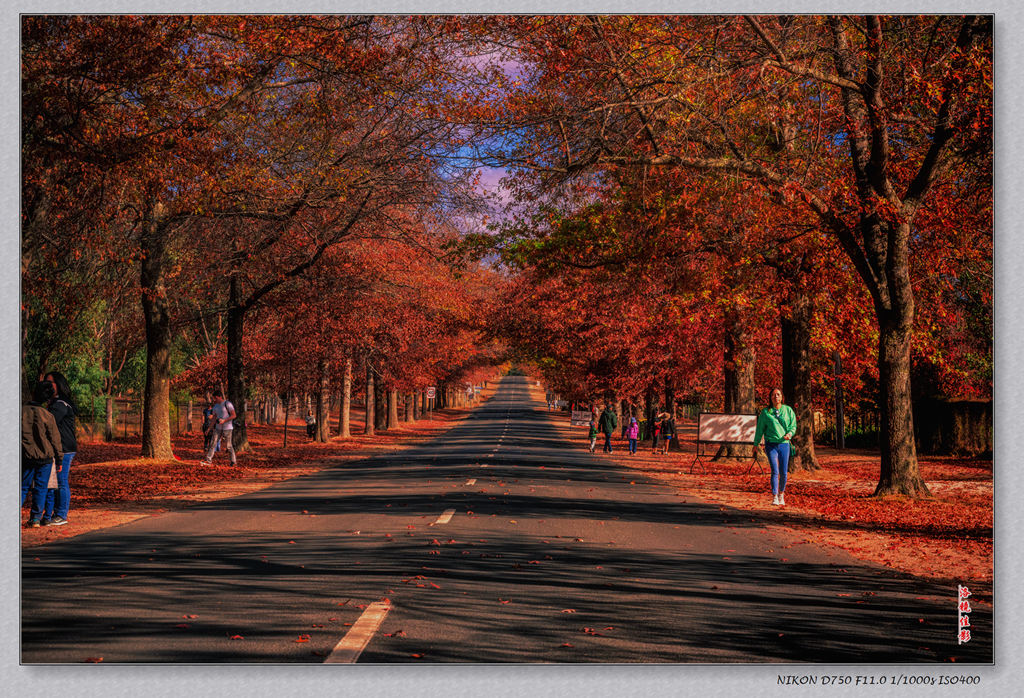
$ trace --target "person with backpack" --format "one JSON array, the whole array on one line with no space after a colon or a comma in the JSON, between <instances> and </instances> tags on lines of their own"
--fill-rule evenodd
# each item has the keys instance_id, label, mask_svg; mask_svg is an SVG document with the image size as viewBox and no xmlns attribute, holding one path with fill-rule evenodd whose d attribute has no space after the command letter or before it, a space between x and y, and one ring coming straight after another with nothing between
<instances>
[{"instance_id":1,"label":"person with backpack","mask_svg":"<svg viewBox=\"0 0 1024 698\"><path fill-rule=\"evenodd\" d=\"M223 442L229 454L231 466L237 464L235 451L233 445L233 421L236 416L235 408L231 402L225 399L222 391L215 391L213 395L214 403L213 409L215 417L214 432L214 439L207 451L204 460L200 462L205 465L211 465L213 457L218 445Z\"/></svg>"},{"instance_id":2,"label":"person with backpack","mask_svg":"<svg viewBox=\"0 0 1024 698\"><path fill-rule=\"evenodd\" d=\"M617 418L610 405L606 403L605 408L601 415L599 422L600 431L605 435L605 442L603 452L612 453L611 437L617 425Z\"/></svg>"},{"instance_id":3,"label":"person with backpack","mask_svg":"<svg viewBox=\"0 0 1024 698\"><path fill-rule=\"evenodd\" d=\"M21 417L22 505L31 490L32 496L28 526L34 528L40 526L45 504L48 483L55 462L63 462L61 438L56 421L46 406L56 393L54 386L51 382L39 381L34 388L31 401L22 407Z\"/></svg>"},{"instance_id":4,"label":"person with backpack","mask_svg":"<svg viewBox=\"0 0 1024 698\"><path fill-rule=\"evenodd\" d=\"M773 495L773 505L786 505L784 497L790 453L790 441L796 430L796 419L794 411L790 406L783 404L783 395L781 389L773 388L769 395L769 405L758 414L754 438L753 455L757 456L762 436L765 444L765 454L771 466L771 477L770 482Z\"/></svg>"},{"instance_id":5,"label":"person with backpack","mask_svg":"<svg viewBox=\"0 0 1024 698\"><path fill-rule=\"evenodd\" d=\"M629 448L629 452L631 456L636 454L637 442L640 431L640 425L635 417L630 417L630 423L626 430L626 436L628 440Z\"/></svg>"},{"instance_id":6,"label":"person with backpack","mask_svg":"<svg viewBox=\"0 0 1024 698\"><path fill-rule=\"evenodd\" d=\"M47 490L43 514L40 523L44 526L50 525L55 526L66 525L70 507L71 495L69 476L71 464L77 451L75 423L76 410L68 381L60 372L52 371L44 375L44 380L53 385L55 394L48 403L48 409L53 416L61 438L62 460L55 462L57 481L57 488Z\"/></svg>"}]
</instances>

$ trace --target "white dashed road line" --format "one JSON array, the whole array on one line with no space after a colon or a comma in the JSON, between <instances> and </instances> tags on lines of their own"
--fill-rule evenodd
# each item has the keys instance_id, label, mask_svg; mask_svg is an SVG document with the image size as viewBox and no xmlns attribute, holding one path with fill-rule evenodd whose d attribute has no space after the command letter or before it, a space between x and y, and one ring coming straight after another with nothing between
<instances>
[{"instance_id":1,"label":"white dashed road line","mask_svg":"<svg viewBox=\"0 0 1024 698\"><path fill-rule=\"evenodd\" d=\"M355 663L362 652L368 644L386 616L391 609L390 600L385 600L371 603L346 634L338 643L329 656L325 659L324 663Z\"/></svg>"},{"instance_id":2,"label":"white dashed road line","mask_svg":"<svg viewBox=\"0 0 1024 698\"><path fill-rule=\"evenodd\" d=\"M448 509L443 512L433 524L444 524L449 522L455 513L455 509Z\"/></svg>"}]
</instances>

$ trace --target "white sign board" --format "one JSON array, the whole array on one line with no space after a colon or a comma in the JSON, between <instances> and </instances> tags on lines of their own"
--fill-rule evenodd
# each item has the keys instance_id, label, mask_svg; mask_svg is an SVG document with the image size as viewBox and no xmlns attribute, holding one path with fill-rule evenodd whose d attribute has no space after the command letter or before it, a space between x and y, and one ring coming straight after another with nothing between
<instances>
[{"instance_id":1,"label":"white sign board","mask_svg":"<svg viewBox=\"0 0 1024 698\"><path fill-rule=\"evenodd\" d=\"M592 413L587 410L573 410L571 413L571 426L584 426L589 424L592 418Z\"/></svg>"},{"instance_id":2,"label":"white sign board","mask_svg":"<svg viewBox=\"0 0 1024 698\"><path fill-rule=\"evenodd\" d=\"M749 414L700 413L698 417L698 440L703 442L752 444L756 430L757 414Z\"/></svg>"},{"instance_id":3,"label":"white sign board","mask_svg":"<svg viewBox=\"0 0 1024 698\"><path fill-rule=\"evenodd\" d=\"M435 387L431 386L426 388L426 396L428 399L432 399L436 397L436 391Z\"/></svg>"}]
</instances>

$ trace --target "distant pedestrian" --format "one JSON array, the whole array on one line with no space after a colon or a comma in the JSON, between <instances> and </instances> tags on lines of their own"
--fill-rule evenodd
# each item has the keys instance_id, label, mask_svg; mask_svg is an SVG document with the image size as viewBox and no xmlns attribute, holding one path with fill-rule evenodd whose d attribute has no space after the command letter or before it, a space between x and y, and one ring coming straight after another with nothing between
<instances>
[{"instance_id":1,"label":"distant pedestrian","mask_svg":"<svg viewBox=\"0 0 1024 698\"><path fill-rule=\"evenodd\" d=\"M605 436L604 452L612 453L611 437L617 425L617 418L610 405L606 403L605 408L601 415L599 422L599 426L600 430Z\"/></svg>"},{"instance_id":2,"label":"distant pedestrian","mask_svg":"<svg viewBox=\"0 0 1024 698\"><path fill-rule=\"evenodd\" d=\"M48 482L55 462L63 462L63 456L60 433L55 419L45 406L54 396L56 392L52 383L41 380L33 389L32 401L22 407L21 419L22 505L31 490L32 496L28 527L40 527L45 504Z\"/></svg>"},{"instance_id":3,"label":"distant pedestrian","mask_svg":"<svg viewBox=\"0 0 1024 698\"><path fill-rule=\"evenodd\" d=\"M663 413L661 423L661 436L663 440L663 444L662 455L667 454L670 448L671 442L676 434L676 430L674 416L670 413Z\"/></svg>"},{"instance_id":4,"label":"distant pedestrian","mask_svg":"<svg viewBox=\"0 0 1024 698\"><path fill-rule=\"evenodd\" d=\"M76 410L68 381L61 372L53 371L46 374L43 380L53 385L56 394L46 405L54 418L60 434L63 455L62 460L55 462L57 489L48 489L41 524L58 526L67 524L71 498L70 482L69 478L71 465L77 450L75 420Z\"/></svg>"},{"instance_id":5,"label":"distant pedestrian","mask_svg":"<svg viewBox=\"0 0 1024 698\"><path fill-rule=\"evenodd\" d=\"M659 446L660 440L662 421L661 415L657 413L653 413L649 422L651 431L652 445L652 454L657 452Z\"/></svg>"},{"instance_id":6,"label":"distant pedestrian","mask_svg":"<svg viewBox=\"0 0 1024 698\"><path fill-rule=\"evenodd\" d=\"M202 412L203 418L202 424L203 442L203 449L204 453L209 450L215 436L214 431L216 423L216 419L212 404L208 403Z\"/></svg>"},{"instance_id":7,"label":"distant pedestrian","mask_svg":"<svg viewBox=\"0 0 1024 698\"><path fill-rule=\"evenodd\" d=\"M307 435L310 439L314 438L316 430L316 419L312 412L308 412L305 419L306 425L306 431Z\"/></svg>"},{"instance_id":8,"label":"distant pedestrian","mask_svg":"<svg viewBox=\"0 0 1024 698\"><path fill-rule=\"evenodd\" d=\"M588 437L590 441L590 445L589 448L591 453L595 452L598 433L598 422L595 416L592 416L589 426L589 430Z\"/></svg>"},{"instance_id":9,"label":"distant pedestrian","mask_svg":"<svg viewBox=\"0 0 1024 698\"><path fill-rule=\"evenodd\" d=\"M783 404L783 395L781 389L775 388L769 394L769 406L763 409L758 416L754 438L753 455L757 456L762 435L765 443L765 454L771 466L771 487L773 494L773 505L785 505L785 491L790 453L790 441L796 430L796 418L794 412L790 406Z\"/></svg>"},{"instance_id":10,"label":"distant pedestrian","mask_svg":"<svg viewBox=\"0 0 1024 698\"><path fill-rule=\"evenodd\" d=\"M637 442L640 431L640 425L635 417L630 417L630 422L625 434L628 440L630 455L636 455Z\"/></svg>"},{"instance_id":11,"label":"distant pedestrian","mask_svg":"<svg viewBox=\"0 0 1024 698\"><path fill-rule=\"evenodd\" d=\"M207 450L205 457L202 463L208 465L212 464L213 455L222 441L229 454L231 464L236 465L236 455L233 445L233 421L236 416L235 408L231 402L226 399L221 391L215 391L213 395L214 403L213 409L215 417L214 438L211 445Z\"/></svg>"}]
</instances>

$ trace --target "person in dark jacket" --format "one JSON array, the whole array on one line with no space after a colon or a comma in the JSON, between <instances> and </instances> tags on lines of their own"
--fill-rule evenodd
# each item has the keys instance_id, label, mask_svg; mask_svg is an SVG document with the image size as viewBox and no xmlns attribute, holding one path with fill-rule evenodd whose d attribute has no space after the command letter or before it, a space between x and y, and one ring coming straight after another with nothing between
<instances>
[{"instance_id":1,"label":"person in dark jacket","mask_svg":"<svg viewBox=\"0 0 1024 698\"><path fill-rule=\"evenodd\" d=\"M213 440L214 436L214 429L216 422L213 408L211 404L207 404L203 411L202 431L204 436L203 449L204 453L208 451Z\"/></svg>"},{"instance_id":2,"label":"person in dark jacket","mask_svg":"<svg viewBox=\"0 0 1024 698\"><path fill-rule=\"evenodd\" d=\"M37 383L33 391L32 401L22 407L21 443L22 447L22 495L21 502L23 506L30 489L32 493L32 503L30 509L29 527L40 527L47 490L47 485L54 462L63 462L63 456L60 433L55 419L45 406L56 394L52 383L42 381Z\"/></svg>"},{"instance_id":3,"label":"person in dark jacket","mask_svg":"<svg viewBox=\"0 0 1024 698\"><path fill-rule=\"evenodd\" d=\"M611 437L617 425L617 418L614 412L608 403L600 416L599 425L600 430L605 436L604 452L612 453Z\"/></svg>"},{"instance_id":4,"label":"person in dark jacket","mask_svg":"<svg viewBox=\"0 0 1024 698\"><path fill-rule=\"evenodd\" d=\"M676 435L676 430L674 418L670 413L663 413L661 423L661 435L663 442L662 455L667 454L670 448L671 442Z\"/></svg>"},{"instance_id":5,"label":"person in dark jacket","mask_svg":"<svg viewBox=\"0 0 1024 698\"><path fill-rule=\"evenodd\" d=\"M649 422L650 428L650 433L652 441L652 454L656 454L660 442L662 422L662 415L656 412L652 412Z\"/></svg>"},{"instance_id":6,"label":"person in dark jacket","mask_svg":"<svg viewBox=\"0 0 1024 698\"><path fill-rule=\"evenodd\" d=\"M46 501L40 525L65 525L70 507L71 493L69 479L71 463L77 451L75 420L76 411L68 381L60 372L52 371L44 375L44 381L53 385L55 394L47 406L55 420L61 439L63 459L56 462L57 490L47 490Z\"/></svg>"}]
</instances>

